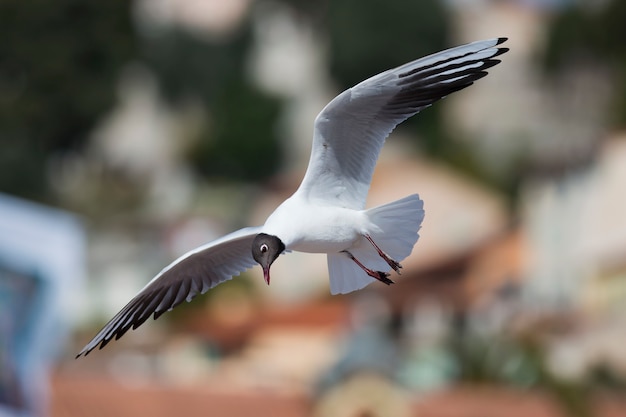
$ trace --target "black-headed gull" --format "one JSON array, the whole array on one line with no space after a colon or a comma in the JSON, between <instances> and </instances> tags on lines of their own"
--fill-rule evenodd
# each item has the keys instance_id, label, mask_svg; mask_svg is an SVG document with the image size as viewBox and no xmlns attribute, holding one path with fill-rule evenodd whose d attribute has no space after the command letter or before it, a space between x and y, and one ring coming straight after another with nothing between
<instances>
[{"instance_id":1,"label":"black-headed gull","mask_svg":"<svg viewBox=\"0 0 626 417\"><path fill-rule=\"evenodd\" d=\"M390 269L400 272L400 262L410 254L419 237L418 233L424 216L423 203L417 194L375 208L365 209L365 202L375 165L385 139L397 125L445 96L469 86L487 74L486 70L500 62L496 57L506 52L507 48L498 47L507 38L497 38L471 43L439 52L376 75L341 93L324 108L315 120L313 143L309 165L300 187L271 214L263 226L244 228L188 252L165 268L141 290L83 349L77 356L86 355L98 346L102 348L114 338L119 340L131 327L135 329L153 315L155 319L165 312L250 268L256 263L261 264L265 281L270 284L270 266L285 250L327 254L331 294L346 293L360 289L377 280L389 285L394 282L388 277Z\"/></svg>"}]
</instances>

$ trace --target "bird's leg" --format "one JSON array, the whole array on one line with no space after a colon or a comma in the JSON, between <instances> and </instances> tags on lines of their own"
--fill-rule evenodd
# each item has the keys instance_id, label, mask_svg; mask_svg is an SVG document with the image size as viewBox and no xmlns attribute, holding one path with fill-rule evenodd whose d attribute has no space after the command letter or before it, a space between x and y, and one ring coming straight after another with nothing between
<instances>
[{"instance_id":1,"label":"bird's leg","mask_svg":"<svg viewBox=\"0 0 626 417\"><path fill-rule=\"evenodd\" d=\"M392 284L395 282L388 278L390 274L380 271L375 271L365 266L348 251L342 251L353 261L368 275L388 285Z\"/></svg>"},{"instance_id":2,"label":"bird's leg","mask_svg":"<svg viewBox=\"0 0 626 417\"><path fill-rule=\"evenodd\" d=\"M400 270L403 266L401 264L390 257L380 249L377 245L373 240L370 235L366 234L363 236L371 243L378 253L379 255L394 271L400 275Z\"/></svg>"}]
</instances>

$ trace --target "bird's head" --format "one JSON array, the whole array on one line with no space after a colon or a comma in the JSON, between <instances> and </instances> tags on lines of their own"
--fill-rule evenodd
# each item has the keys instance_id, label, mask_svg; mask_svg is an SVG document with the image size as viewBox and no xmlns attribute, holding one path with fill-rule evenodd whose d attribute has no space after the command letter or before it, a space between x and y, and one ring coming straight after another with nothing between
<instances>
[{"instance_id":1,"label":"bird's head","mask_svg":"<svg viewBox=\"0 0 626 417\"><path fill-rule=\"evenodd\" d=\"M254 239L252 245L252 255L254 259L262 268L265 281L269 286L270 282L270 267L280 254L285 250L285 246L281 240L276 236L263 233L259 233Z\"/></svg>"}]
</instances>

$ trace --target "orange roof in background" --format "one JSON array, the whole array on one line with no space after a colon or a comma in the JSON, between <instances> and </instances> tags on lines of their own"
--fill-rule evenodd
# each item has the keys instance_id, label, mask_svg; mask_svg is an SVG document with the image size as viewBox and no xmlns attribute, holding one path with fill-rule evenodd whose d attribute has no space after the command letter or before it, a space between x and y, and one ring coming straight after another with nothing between
<instances>
[{"instance_id":1,"label":"orange roof in background","mask_svg":"<svg viewBox=\"0 0 626 417\"><path fill-rule=\"evenodd\" d=\"M52 377L51 417L136 417L140 416L161 417L183 416L188 417L214 416L221 417L243 417L271 415L273 417L303 417L308 415L306 399L300 396L286 395L271 391L233 390L229 391L219 386L180 386L146 382L134 385L131 380L124 383L110 378L93 375L89 376L58 373Z\"/></svg>"},{"instance_id":2,"label":"orange roof in background","mask_svg":"<svg viewBox=\"0 0 626 417\"><path fill-rule=\"evenodd\" d=\"M493 240L478 251L472 261L464 278L464 289L467 300L472 304L488 302L490 298L498 289L507 284L519 284L527 276L524 272L528 250L526 237L522 231L518 229Z\"/></svg>"},{"instance_id":3,"label":"orange roof in background","mask_svg":"<svg viewBox=\"0 0 626 417\"><path fill-rule=\"evenodd\" d=\"M266 416L279 417L309 417L312 404L306 396L288 395L270 391L228 391L219 387L201 386L176 387L153 384L138 385L122 384L108 378L75 376L58 373L52 377L52 388L50 417L135 417L139 416L162 417L178 416L191 417L201 416L232 417ZM492 415L548 417L563 417L565 413L553 397L538 390L518 390L495 386L461 386L421 396L413 401L411 416L428 416L467 417L481 415ZM626 417L626 403L620 398L600 395L595 397L592 403L593 414L602 417Z\"/></svg>"},{"instance_id":4,"label":"orange roof in background","mask_svg":"<svg viewBox=\"0 0 626 417\"><path fill-rule=\"evenodd\" d=\"M217 314L196 314L189 316L183 325L184 330L207 338L227 349L235 349L242 346L257 332L262 328L281 327L296 327L300 329L322 329L337 330L346 323L350 310L350 304L343 302L345 298L333 300L321 301L320 300L288 306L274 305L264 305L256 309L254 313L246 319L236 323L221 321L216 319Z\"/></svg>"}]
</instances>

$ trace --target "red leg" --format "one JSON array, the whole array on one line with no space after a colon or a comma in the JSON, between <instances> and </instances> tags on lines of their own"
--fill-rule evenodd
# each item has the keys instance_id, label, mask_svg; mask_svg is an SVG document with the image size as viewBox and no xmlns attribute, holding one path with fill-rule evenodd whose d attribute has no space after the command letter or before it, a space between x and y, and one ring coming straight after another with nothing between
<instances>
[{"instance_id":1,"label":"red leg","mask_svg":"<svg viewBox=\"0 0 626 417\"><path fill-rule=\"evenodd\" d=\"M393 269L396 273L400 274L400 270L403 266L398 262L391 258L378 247L371 237L371 236L366 234L364 236L373 246L377 251L380 257Z\"/></svg>"},{"instance_id":2,"label":"red leg","mask_svg":"<svg viewBox=\"0 0 626 417\"><path fill-rule=\"evenodd\" d=\"M353 261L370 276L388 285L392 284L395 282L388 278L390 274L380 271L375 271L369 268L364 265L349 252L347 251L342 251L349 256L352 261Z\"/></svg>"}]
</instances>

